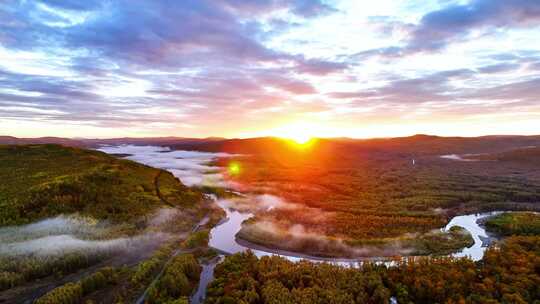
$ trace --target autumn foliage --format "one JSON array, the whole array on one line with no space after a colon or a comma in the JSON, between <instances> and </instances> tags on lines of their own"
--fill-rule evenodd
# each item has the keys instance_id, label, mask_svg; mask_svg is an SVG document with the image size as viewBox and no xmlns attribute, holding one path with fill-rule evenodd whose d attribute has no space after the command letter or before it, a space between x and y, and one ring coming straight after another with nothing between
<instances>
[{"instance_id":1,"label":"autumn foliage","mask_svg":"<svg viewBox=\"0 0 540 304\"><path fill-rule=\"evenodd\" d=\"M215 269L216 279L212 282L208 291L208 304L227 303L262 303L266 304L281 303L389 303L392 296L400 303L540 303L540 237L512 237L504 241L501 246L488 249L482 261L476 263L466 258L425 258L409 259L389 267L382 265L366 264L360 268L347 268L331 265L306 262L294 263L279 257L264 257L259 259L251 253L238 254L228 257Z\"/></svg>"}]
</instances>

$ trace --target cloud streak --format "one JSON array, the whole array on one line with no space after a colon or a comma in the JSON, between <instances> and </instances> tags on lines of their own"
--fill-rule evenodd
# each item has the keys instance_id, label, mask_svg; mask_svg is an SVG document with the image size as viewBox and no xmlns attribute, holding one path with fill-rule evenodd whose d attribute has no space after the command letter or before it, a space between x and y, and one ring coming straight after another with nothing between
<instances>
[{"instance_id":1,"label":"cloud streak","mask_svg":"<svg viewBox=\"0 0 540 304\"><path fill-rule=\"evenodd\" d=\"M0 5L0 122L8 134L25 136L38 135L80 136L82 132L102 137L174 135L188 137L266 135L264 131L299 121L328 126L337 130L367 127L375 123L389 125L415 114L408 104L422 105L422 112L436 113L438 119L424 122L435 124L457 112L472 118L497 102L499 110L538 119L537 107L530 104L527 109L520 100L528 99L535 89L519 90L540 76L540 45L529 38L538 34L540 23L540 5L535 1L472 0L467 2L444 1L436 4L414 1L405 6L396 1L367 7L344 0L326 1L285 0L253 1L222 0L216 1L183 1L172 4L167 1L73 1L69 0L25 1L11 0ZM498 93L500 88L518 95L512 96Z\"/></svg>"}]
</instances>

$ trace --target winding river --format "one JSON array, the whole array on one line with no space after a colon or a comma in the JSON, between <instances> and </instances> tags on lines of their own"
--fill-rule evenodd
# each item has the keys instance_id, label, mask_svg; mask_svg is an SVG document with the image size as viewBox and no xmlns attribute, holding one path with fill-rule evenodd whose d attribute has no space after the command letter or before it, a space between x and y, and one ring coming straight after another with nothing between
<instances>
[{"instance_id":1,"label":"winding river","mask_svg":"<svg viewBox=\"0 0 540 304\"><path fill-rule=\"evenodd\" d=\"M226 200L217 200L216 203L225 210L227 218L225 222L218 225L211 230L209 245L214 248L224 253L231 254L245 251L251 249L255 255L259 257L264 256L277 255L295 262L303 259L318 262L330 262L339 265L356 267L362 263L361 259L318 258L295 253L278 250L266 251L259 248L250 248L240 244L236 238L236 234L240 231L243 222L248 219L254 216L252 213L242 213L236 210L229 208ZM452 255L456 257L469 257L475 261L482 259L484 252L487 248L487 246L482 239L487 239L489 238L484 228L477 223L481 219L495 214L499 212L488 212L484 213L454 216L450 221L442 230L446 231L455 226L459 226L465 228L472 236L474 243L471 247L465 248L458 252ZM369 260L379 260L384 261L384 258L375 258Z\"/></svg>"},{"instance_id":2,"label":"winding river","mask_svg":"<svg viewBox=\"0 0 540 304\"><path fill-rule=\"evenodd\" d=\"M103 146L99 150L113 154L127 154L127 158L148 165L168 170L186 184L190 185L207 185L227 188L229 186L219 172L219 168L207 165L209 162L218 157L229 157L233 155L222 153L214 153L187 151L173 151L166 147L121 145L123 146ZM236 238L236 234L240 231L243 222L255 215L249 212L242 212L231 208L228 200L214 198L216 202L226 213L226 219L211 230L210 235L209 246L216 249L224 254L233 254L251 249L257 257L273 255L277 255L292 261L307 260L315 262L326 262L347 267L358 267L362 264L362 260L358 259L318 258L295 253L277 250L266 250L259 248L249 248L239 243ZM494 214L494 212L486 213L455 216L442 230L446 231L455 225L467 229L474 239L474 243L471 247L465 248L452 255L456 257L463 257L467 256L476 261L482 258L487 247L482 240L488 238L486 231L478 224L478 220ZM201 281L198 289L192 297L192 303L201 303L204 299L206 288L213 278L214 267L223 257L219 257L204 265L201 275ZM385 264L385 258L375 258L369 260L378 260Z\"/></svg>"}]
</instances>

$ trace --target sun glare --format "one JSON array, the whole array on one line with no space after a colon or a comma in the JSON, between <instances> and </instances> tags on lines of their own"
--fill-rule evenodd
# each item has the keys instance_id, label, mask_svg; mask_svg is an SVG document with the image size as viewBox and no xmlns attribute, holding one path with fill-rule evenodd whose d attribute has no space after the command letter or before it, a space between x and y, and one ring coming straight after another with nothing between
<instances>
[{"instance_id":1,"label":"sun glare","mask_svg":"<svg viewBox=\"0 0 540 304\"><path fill-rule=\"evenodd\" d=\"M313 138L320 136L321 135L317 133L317 129L315 125L304 123L296 123L287 125L280 128L276 129L272 133L276 134L279 137L293 141L299 145L305 145L311 142Z\"/></svg>"},{"instance_id":2,"label":"sun glare","mask_svg":"<svg viewBox=\"0 0 540 304\"><path fill-rule=\"evenodd\" d=\"M308 135L304 135L300 134L298 135L290 136L289 138L298 144L302 144L301 145L308 143L312 138L312 137Z\"/></svg>"}]
</instances>

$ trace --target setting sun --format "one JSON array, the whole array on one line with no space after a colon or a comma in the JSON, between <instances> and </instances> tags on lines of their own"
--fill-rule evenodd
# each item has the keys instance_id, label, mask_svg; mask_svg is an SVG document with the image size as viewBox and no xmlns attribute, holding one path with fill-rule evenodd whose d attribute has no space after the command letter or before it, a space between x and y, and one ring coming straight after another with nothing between
<instances>
[{"instance_id":1,"label":"setting sun","mask_svg":"<svg viewBox=\"0 0 540 304\"><path fill-rule=\"evenodd\" d=\"M143 0L0 0L0 303L119 303L308 303L540 303L540 38L540 0L387 0L370 2L350 0L191 0L187 1Z\"/></svg>"},{"instance_id":2,"label":"setting sun","mask_svg":"<svg viewBox=\"0 0 540 304\"><path fill-rule=\"evenodd\" d=\"M313 137L309 135L305 134L300 134L296 135L293 135L288 138L294 141L299 144L305 144L309 142Z\"/></svg>"},{"instance_id":3,"label":"setting sun","mask_svg":"<svg viewBox=\"0 0 540 304\"><path fill-rule=\"evenodd\" d=\"M313 141L314 138L324 137L328 137L328 132L322 129L316 124L304 122L297 122L289 124L274 129L269 132L271 136L275 136L293 141L297 144L301 145L305 145Z\"/></svg>"}]
</instances>

